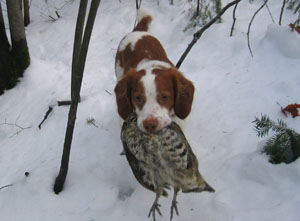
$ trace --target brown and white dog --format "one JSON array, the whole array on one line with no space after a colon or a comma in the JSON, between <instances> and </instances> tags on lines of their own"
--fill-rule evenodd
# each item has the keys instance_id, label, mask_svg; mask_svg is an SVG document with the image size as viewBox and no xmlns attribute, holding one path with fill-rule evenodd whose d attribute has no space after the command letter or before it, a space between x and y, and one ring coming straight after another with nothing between
<instances>
[{"instance_id":1,"label":"brown and white dog","mask_svg":"<svg viewBox=\"0 0 300 221\"><path fill-rule=\"evenodd\" d=\"M167 126L177 118L184 119L189 115L192 106L194 91L194 87L191 81L187 80L183 75L172 63L168 58L166 53L160 42L153 36L147 32L152 19L151 15L144 11L138 10L137 24L131 33L125 36L120 42L116 56L115 65L115 70L118 82L115 88L115 92L119 115L125 120L131 112L135 111L138 118L137 122L140 129L145 132L152 133L157 131Z\"/></svg>"}]
</instances>

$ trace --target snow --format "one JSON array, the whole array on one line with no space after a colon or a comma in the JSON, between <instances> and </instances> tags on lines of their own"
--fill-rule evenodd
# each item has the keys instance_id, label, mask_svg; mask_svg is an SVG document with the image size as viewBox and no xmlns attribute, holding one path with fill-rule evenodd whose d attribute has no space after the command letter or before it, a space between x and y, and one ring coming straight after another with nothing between
<instances>
[{"instance_id":1,"label":"snow","mask_svg":"<svg viewBox=\"0 0 300 221\"><path fill-rule=\"evenodd\" d=\"M31 64L17 86L0 97L0 188L12 184L0 190L0 221L45 221L62 220L66 221L127 220L148 220L147 215L155 195L137 183L124 156L118 155L122 150L120 138L120 124L113 92L116 81L114 66L114 56L120 40L133 29L136 14L134 1L101 1L90 44L84 76L72 147L69 171L63 191L57 196L53 191L53 184L59 169L69 108L56 106L56 101L69 99L72 48L79 0L66 4L58 0L51 0L47 6L44 1L32 1L31 10L32 23L25 29L31 56ZM281 26L273 23L267 10L263 9L254 20L250 37L254 57L252 58L247 47L246 32L251 17L263 1L243 1L238 5L236 26L233 37L229 37L232 20L232 8L224 14L222 23L214 25L204 33L185 60L180 69L194 84L196 88L193 109L185 124L185 133L199 160L199 167L207 182L215 189L216 193L184 194L180 193L178 197L180 217L175 216L174 220L236 221L269 220L296 221L300 219L300 159L291 164L272 165L268 161L268 157L260 152L265 139L257 138L251 121L262 113L274 120L283 119L292 128L300 132L300 118L284 117L279 108L291 103L299 103L300 81L299 69L300 49L300 35L289 30L288 24L296 19L296 15L286 9ZM160 40L172 61L176 63L198 28L182 31L188 24L188 1L174 1L174 6L170 6L168 1L143 0L142 7L154 16L150 32ZM169 219L171 197L160 200L163 217L157 217L157 221ZM269 6L276 23L279 17L282 0L273 0ZM50 105L55 107L40 130L38 127ZM54 22L49 21L48 14L56 18L55 9L62 16ZM87 123L87 119L95 119L96 126ZM29 172L29 177L24 176L24 172ZM20 125L22 129L9 124Z\"/></svg>"}]
</instances>

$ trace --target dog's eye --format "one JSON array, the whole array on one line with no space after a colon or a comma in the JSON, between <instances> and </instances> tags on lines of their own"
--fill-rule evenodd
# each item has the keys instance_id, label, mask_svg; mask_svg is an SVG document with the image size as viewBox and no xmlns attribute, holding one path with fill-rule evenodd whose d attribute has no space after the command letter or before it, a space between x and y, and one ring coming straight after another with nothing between
<instances>
[{"instance_id":1,"label":"dog's eye","mask_svg":"<svg viewBox=\"0 0 300 221\"><path fill-rule=\"evenodd\" d=\"M135 96L134 98L136 103L142 103L143 101L141 96Z\"/></svg>"},{"instance_id":2,"label":"dog's eye","mask_svg":"<svg viewBox=\"0 0 300 221\"><path fill-rule=\"evenodd\" d=\"M170 98L166 95L161 95L161 100L164 102L168 101L168 98Z\"/></svg>"}]
</instances>

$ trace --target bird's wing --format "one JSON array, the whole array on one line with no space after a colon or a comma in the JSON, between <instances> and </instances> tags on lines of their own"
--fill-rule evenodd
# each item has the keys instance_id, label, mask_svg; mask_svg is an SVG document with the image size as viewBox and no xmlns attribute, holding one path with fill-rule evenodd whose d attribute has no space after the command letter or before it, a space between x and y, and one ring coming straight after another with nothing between
<instances>
[{"instance_id":1,"label":"bird's wing","mask_svg":"<svg viewBox=\"0 0 300 221\"><path fill-rule=\"evenodd\" d=\"M168 151L171 162L175 162L175 166L177 169L181 169L198 168L198 161L194 153L193 152L191 147L184 134L179 126L179 125L174 122L169 126L169 130L173 131L176 134L173 139L171 148Z\"/></svg>"}]
</instances>

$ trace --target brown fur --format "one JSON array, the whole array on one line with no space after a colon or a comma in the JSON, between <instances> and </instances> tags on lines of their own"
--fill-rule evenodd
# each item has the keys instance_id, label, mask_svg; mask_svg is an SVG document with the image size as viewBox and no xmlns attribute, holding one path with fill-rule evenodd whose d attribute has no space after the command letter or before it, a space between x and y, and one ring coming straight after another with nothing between
<instances>
[{"instance_id":1,"label":"brown fur","mask_svg":"<svg viewBox=\"0 0 300 221\"><path fill-rule=\"evenodd\" d=\"M139 39L136 43L132 51L131 45L127 45L125 49L116 53L116 64L120 65L123 70L123 76L118 82L115 88L115 92L117 100L118 110L121 117L125 120L137 107L141 109L146 101L145 93L143 85L140 81L141 77L146 73L143 70L138 72L135 70L137 66L143 59L154 60L165 62L171 65L171 69L154 69L152 73L156 74L155 82L158 94L156 99L159 104L170 110L174 109L175 114L180 118L183 119L187 117L191 110L193 100L194 88L192 82L187 79L177 70L169 59L162 45L156 38L151 35L146 35ZM133 31L147 31L152 18L150 15L146 17L142 18Z\"/></svg>"},{"instance_id":2,"label":"brown fur","mask_svg":"<svg viewBox=\"0 0 300 221\"><path fill-rule=\"evenodd\" d=\"M194 87L192 82L187 79L175 68L169 69L155 69L153 73L157 74L156 79L156 83L158 91L158 94L165 93L166 91L171 94L170 98L171 98L167 105L166 105L169 109L174 108L174 111L177 116L182 119L186 118L189 114L191 110L194 92Z\"/></svg>"},{"instance_id":3,"label":"brown fur","mask_svg":"<svg viewBox=\"0 0 300 221\"><path fill-rule=\"evenodd\" d=\"M133 30L134 31L148 31L150 23L152 22L152 18L151 16L147 16L147 17L142 18Z\"/></svg>"}]
</instances>

